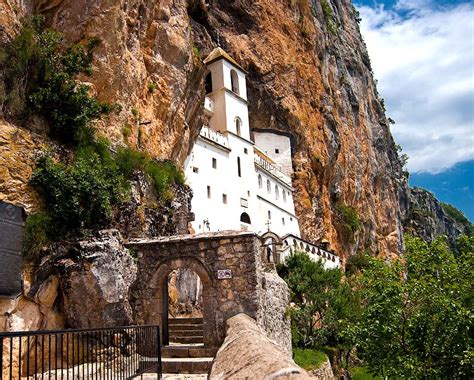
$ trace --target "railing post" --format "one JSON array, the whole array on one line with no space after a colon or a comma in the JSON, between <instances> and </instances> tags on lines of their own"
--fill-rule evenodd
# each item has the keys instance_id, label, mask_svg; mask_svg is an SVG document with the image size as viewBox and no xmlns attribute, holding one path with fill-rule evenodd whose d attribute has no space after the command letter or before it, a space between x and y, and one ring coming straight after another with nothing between
<instances>
[{"instance_id":1,"label":"railing post","mask_svg":"<svg viewBox=\"0 0 474 380\"><path fill-rule=\"evenodd\" d=\"M157 372L157 378L160 379L161 379L162 368L161 353L160 331L160 326L156 326L156 332L157 352L158 361Z\"/></svg>"},{"instance_id":2,"label":"railing post","mask_svg":"<svg viewBox=\"0 0 474 380\"><path fill-rule=\"evenodd\" d=\"M3 380L3 338L4 340L3 336L1 337L0 338L0 380Z\"/></svg>"}]
</instances>

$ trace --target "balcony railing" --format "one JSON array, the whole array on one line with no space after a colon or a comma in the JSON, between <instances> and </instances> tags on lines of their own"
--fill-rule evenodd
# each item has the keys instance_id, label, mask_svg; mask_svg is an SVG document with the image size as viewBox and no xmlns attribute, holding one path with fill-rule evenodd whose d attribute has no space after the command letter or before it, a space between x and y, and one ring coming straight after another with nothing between
<instances>
[{"instance_id":1,"label":"balcony railing","mask_svg":"<svg viewBox=\"0 0 474 380\"><path fill-rule=\"evenodd\" d=\"M288 185L291 186L292 182L290 177L282 172L279 166L271 162L262 155L255 152L254 156L254 160L256 164L268 172L272 174Z\"/></svg>"},{"instance_id":2,"label":"balcony railing","mask_svg":"<svg viewBox=\"0 0 474 380\"><path fill-rule=\"evenodd\" d=\"M203 126L201 129L200 134L201 136L206 138L220 145L229 149L230 149L228 138L224 135L218 132L213 130L207 126Z\"/></svg>"}]
</instances>

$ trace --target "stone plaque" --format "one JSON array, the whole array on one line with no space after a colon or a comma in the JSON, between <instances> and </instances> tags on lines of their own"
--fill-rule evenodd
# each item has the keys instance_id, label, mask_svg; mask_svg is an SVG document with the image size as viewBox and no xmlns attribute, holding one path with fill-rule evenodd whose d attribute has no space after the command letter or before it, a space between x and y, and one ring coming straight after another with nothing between
<instances>
[{"instance_id":1,"label":"stone plaque","mask_svg":"<svg viewBox=\"0 0 474 380\"><path fill-rule=\"evenodd\" d=\"M24 222L24 212L22 208L5 202L0 202L0 296L9 297L16 297L21 291L21 268L22 258L21 254L23 238Z\"/></svg>"},{"instance_id":2,"label":"stone plaque","mask_svg":"<svg viewBox=\"0 0 474 380\"><path fill-rule=\"evenodd\" d=\"M219 280L226 279L231 279L232 277L232 270L228 269L223 269L225 270L218 270L217 272L217 276Z\"/></svg>"}]
</instances>

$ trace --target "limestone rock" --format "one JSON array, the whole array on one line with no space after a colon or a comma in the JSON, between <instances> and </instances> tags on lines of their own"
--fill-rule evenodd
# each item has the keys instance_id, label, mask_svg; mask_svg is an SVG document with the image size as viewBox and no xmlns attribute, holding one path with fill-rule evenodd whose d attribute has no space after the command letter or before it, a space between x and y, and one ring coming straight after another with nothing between
<instances>
[{"instance_id":1,"label":"limestone rock","mask_svg":"<svg viewBox=\"0 0 474 380\"><path fill-rule=\"evenodd\" d=\"M467 227L461 223L457 222L445 212L440 201L438 201L432 193L426 190L414 187L410 189L409 196L409 211L404 222L405 229L424 240L429 242L441 235L446 235L452 245L460 234L468 234Z\"/></svg>"},{"instance_id":2,"label":"limestone rock","mask_svg":"<svg viewBox=\"0 0 474 380\"><path fill-rule=\"evenodd\" d=\"M99 233L99 237L86 241L80 242L75 257L71 257L59 259L54 265L60 276L60 283L63 299L63 307L66 320L69 326L76 328L88 328L107 327L128 325L133 323L131 307L128 300L129 288L136 278L137 271L135 262L128 250L124 248L120 233L116 230L104 230Z\"/></svg>"},{"instance_id":3,"label":"limestone rock","mask_svg":"<svg viewBox=\"0 0 474 380\"><path fill-rule=\"evenodd\" d=\"M256 321L244 314L237 314L227 320L226 327L226 337L224 342L218 352L212 366L210 374L210 379L240 379L249 378L257 380L260 379L308 379L312 378L305 370L296 365L292 359L288 356L284 349L266 336L262 329L257 325Z\"/></svg>"},{"instance_id":4,"label":"limestone rock","mask_svg":"<svg viewBox=\"0 0 474 380\"><path fill-rule=\"evenodd\" d=\"M329 359L327 359L318 369L310 371L311 375L315 378L321 380L335 380L336 378L334 375Z\"/></svg>"}]
</instances>

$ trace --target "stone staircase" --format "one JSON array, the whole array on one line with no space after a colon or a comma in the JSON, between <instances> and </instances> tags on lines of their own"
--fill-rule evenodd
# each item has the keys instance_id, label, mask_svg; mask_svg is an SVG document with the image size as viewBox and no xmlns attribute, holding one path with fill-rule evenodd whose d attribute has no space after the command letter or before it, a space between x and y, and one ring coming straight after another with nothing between
<instances>
[{"instance_id":1,"label":"stone staircase","mask_svg":"<svg viewBox=\"0 0 474 380\"><path fill-rule=\"evenodd\" d=\"M209 348L204 347L203 334L203 322L202 318L170 318L168 322L170 345L163 347L162 352L163 374L206 374L209 372L213 359L216 355L217 349Z\"/></svg>"}]
</instances>

